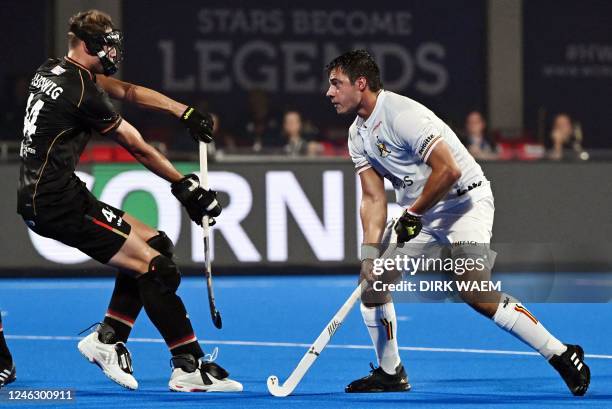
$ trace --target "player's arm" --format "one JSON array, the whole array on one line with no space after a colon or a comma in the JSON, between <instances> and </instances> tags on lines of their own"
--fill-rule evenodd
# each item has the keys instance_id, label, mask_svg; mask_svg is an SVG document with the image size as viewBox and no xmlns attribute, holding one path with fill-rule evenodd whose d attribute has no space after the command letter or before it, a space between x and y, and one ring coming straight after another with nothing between
<instances>
[{"instance_id":1,"label":"player's arm","mask_svg":"<svg viewBox=\"0 0 612 409\"><path fill-rule=\"evenodd\" d=\"M124 118L111 136L113 139L131 153L134 158L152 172L164 179L172 183L178 182L184 177L172 164L165 156L152 146L145 141L139 131L127 121Z\"/></svg>"},{"instance_id":2,"label":"player's arm","mask_svg":"<svg viewBox=\"0 0 612 409\"><path fill-rule=\"evenodd\" d=\"M432 148L426 160L426 164L431 167L432 171L425 185L421 194L409 208L405 210L394 226L395 231L398 236L398 242L405 242L410 240L419 234L422 226L421 221L421 215L438 203L442 199L461 176L461 172L447 145L440 137L438 141Z\"/></svg>"},{"instance_id":3,"label":"player's arm","mask_svg":"<svg viewBox=\"0 0 612 409\"><path fill-rule=\"evenodd\" d=\"M186 209L191 219L200 225L204 215L215 217L221 213L221 207L217 201L215 191L203 189L199 184L199 178L194 174L184 175L179 172L165 156L144 140L139 131L126 121L124 119L110 136L117 142L126 149L143 165L157 175L170 182L173 194Z\"/></svg>"},{"instance_id":4,"label":"player's arm","mask_svg":"<svg viewBox=\"0 0 612 409\"><path fill-rule=\"evenodd\" d=\"M384 188L384 181L381 175L372 168L369 168L359 173L362 191L362 197L360 207L360 215L363 228L363 242L373 244L379 243L383 234L387 217L387 205L386 194Z\"/></svg>"},{"instance_id":5,"label":"player's arm","mask_svg":"<svg viewBox=\"0 0 612 409\"><path fill-rule=\"evenodd\" d=\"M438 203L449 191L461 176L461 172L449 149L448 145L443 141L439 141L433 148L426 162L427 165L431 167L432 171L425 185L421 194L411 206L409 210L416 214L421 215Z\"/></svg>"},{"instance_id":6,"label":"player's arm","mask_svg":"<svg viewBox=\"0 0 612 409\"><path fill-rule=\"evenodd\" d=\"M108 93L111 98L128 102L145 109L160 111L170 114L178 118L187 108L187 106L147 87L137 85L122 81L112 77L97 75L96 82Z\"/></svg>"},{"instance_id":7,"label":"player's arm","mask_svg":"<svg viewBox=\"0 0 612 409\"><path fill-rule=\"evenodd\" d=\"M360 281L364 279L370 282L374 281L376 277L372 274L373 264L373 260L380 256L380 242L384 231L387 215L387 202L384 187L384 181L381 175L376 172L373 168L369 168L359 173L362 190L362 197L360 207L360 213L363 229L363 243L361 247L360 261L361 259Z\"/></svg>"},{"instance_id":8,"label":"player's arm","mask_svg":"<svg viewBox=\"0 0 612 409\"><path fill-rule=\"evenodd\" d=\"M168 113L178 118L187 128L192 136L196 141L200 141L208 143L212 141L212 136L213 120L210 114L198 112L195 108L185 105L149 88L129 83L110 77L100 75L96 77L98 85L114 99L125 101L133 104L145 109L154 110Z\"/></svg>"}]
</instances>

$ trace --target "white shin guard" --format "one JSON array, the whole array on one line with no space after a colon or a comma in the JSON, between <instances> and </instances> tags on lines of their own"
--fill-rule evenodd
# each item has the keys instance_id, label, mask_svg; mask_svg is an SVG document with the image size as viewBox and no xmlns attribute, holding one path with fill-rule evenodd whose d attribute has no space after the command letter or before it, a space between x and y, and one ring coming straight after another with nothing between
<instances>
[{"instance_id":1,"label":"white shin guard","mask_svg":"<svg viewBox=\"0 0 612 409\"><path fill-rule=\"evenodd\" d=\"M495 314L492 319L498 326L509 332L548 359L555 355L559 355L566 351L566 346L552 335L546 329L518 300L511 296L506 294L502 294L501 301Z\"/></svg>"},{"instance_id":2,"label":"white shin guard","mask_svg":"<svg viewBox=\"0 0 612 409\"><path fill-rule=\"evenodd\" d=\"M394 304L391 302L373 308L369 308L360 303L360 307L364 322L367 327L375 349L379 366L388 374L394 374L397 367L401 362L396 336L397 332L397 323Z\"/></svg>"}]
</instances>

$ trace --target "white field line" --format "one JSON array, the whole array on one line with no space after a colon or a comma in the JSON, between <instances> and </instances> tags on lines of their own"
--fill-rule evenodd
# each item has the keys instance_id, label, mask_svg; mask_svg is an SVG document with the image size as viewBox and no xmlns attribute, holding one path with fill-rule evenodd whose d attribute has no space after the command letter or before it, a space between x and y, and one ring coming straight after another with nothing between
<instances>
[{"instance_id":1,"label":"white field line","mask_svg":"<svg viewBox=\"0 0 612 409\"><path fill-rule=\"evenodd\" d=\"M460 348L444 348L424 347L400 346L399 349L405 351L428 352L460 353L507 355L540 356L535 352L506 350L482 349ZM286 347L309 348L311 344L302 343L282 342L245 341L235 340L200 340L199 344L210 345L254 346L259 347ZM73 336L53 336L31 335L13 335L5 334L5 338L12 340L45 341L79 341L83 337ZM330 344L326 348L337 349L372 349L372 346L366 345L342 344ZM130 338L130 343L164 343L164 340L160 338ZM593 359L612 359L612 355L592 354L585 354L585 357Z\"/></svg>"}]
</instances>

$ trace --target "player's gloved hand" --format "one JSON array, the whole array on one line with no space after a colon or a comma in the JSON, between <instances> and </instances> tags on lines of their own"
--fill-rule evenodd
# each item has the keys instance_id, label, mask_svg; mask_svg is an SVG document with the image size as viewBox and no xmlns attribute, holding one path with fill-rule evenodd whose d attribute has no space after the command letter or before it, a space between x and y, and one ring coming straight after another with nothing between
<instances>
[{"instance_id":1,"label":"player's gloved hand","mask_svg":"<svg viewBox=\"0 0 612 409\"><path fill-rule=\"evenodd\" d=\"M198 142L201 141L207 143L213 142L213 137L212 133L214 122L212 116L208 113L202 113L198 111L190 105L181 116L180 120L187 128L192 137Z\"/></svg>"},{"instance_id":2,"label":"player's gloved hand","mask_svg":"<svg viewBox=\"0 0 612 409\"><path fill-rule=\"evenodd\" d=\"M179 181L171 184L172 194L177 198L186 209L191 219L199 225L202 225L202 218L206 215L212 218L220 215L222 209L216 198L217 192L212 190L207 190L201 187L199 183L199 178L194 174L189 174ZM210 226L215 223L214 219L209 219Z\"/></svg>"},{"instance_id":3,"label":"player's gloved hand","mask_svg":"<svg viewBox=\"0 0 612 409\"><path fill-rule=\"evenodd\" d=\"M393 227L394 230L397 235L397 242L400 243L408 242L419 234L422 228L421 217L411 213L407 208L399 219L398 219Z\"/></svg>"}]
</instances>

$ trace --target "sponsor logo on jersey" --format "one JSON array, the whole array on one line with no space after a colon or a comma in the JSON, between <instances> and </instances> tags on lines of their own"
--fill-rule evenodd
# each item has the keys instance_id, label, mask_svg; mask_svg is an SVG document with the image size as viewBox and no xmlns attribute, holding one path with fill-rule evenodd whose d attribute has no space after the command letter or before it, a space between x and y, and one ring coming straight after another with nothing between
<instances>
[{"instance_id":1,"label":"sponsor logo on jersey","mask_svg":"<svg viewBox=\"0 0 612 409\"><path fill-rule=\"evenodd\" d=\"M377 140L376 147L378 148L379 154L382 158L384 158L388 156L391 152L386 146L385 143L381 142L378 135L377 137L376 135L376 142Z\"/></svg>"},{"instance_id":2,"label":"sponsor logo on jersey","mask_svg":"<svg viewBox=\"0 0 612 409\"><path fill-rule=\"evenodd\" d=\"M478 181L480 182L475 182L470 185L468 185L466 189L460 189L460 188L456 190L457 194L457 196L461 196L474 189L482 185L482 181Z\"/></svg>"},{"instance_id":3,"label":"sponsor logo on jersey","mask_svg":"<svg viewBox=\"0 0 612 409\"><path fill-rule=\"evenodd\" d=\"M433 140L435 136L432 134L425 139L421 145L420 150L419 148L418 154L422 156L422 155L425 151L429 143Z\"/></svg>"}]
</instances>

